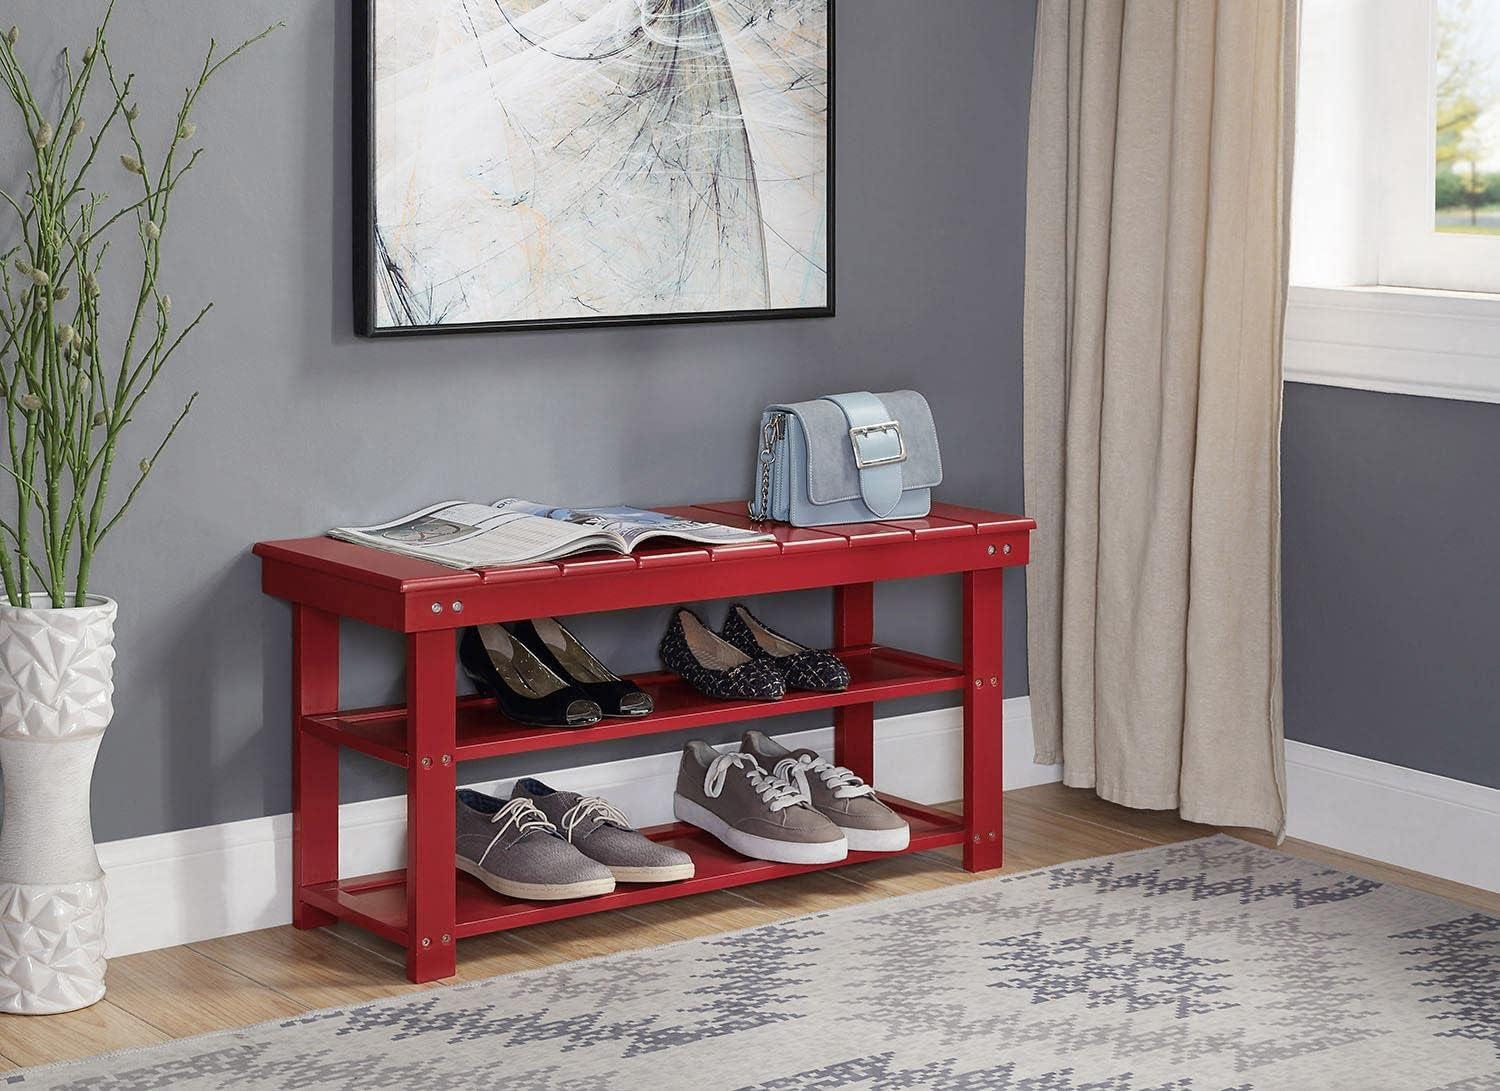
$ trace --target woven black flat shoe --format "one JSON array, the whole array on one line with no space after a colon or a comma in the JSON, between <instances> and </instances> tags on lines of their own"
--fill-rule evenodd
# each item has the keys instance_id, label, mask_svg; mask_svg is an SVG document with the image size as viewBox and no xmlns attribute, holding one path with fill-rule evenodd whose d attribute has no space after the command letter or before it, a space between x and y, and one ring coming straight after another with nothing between
<instances>
[{"instance_id":1,"label":"woven black flat shoe","mask_svg":"<svg viewBox=\"0 0 1500 1091\"><path fill-rule=\"evenodd\" d=\"M752 657L722 640L691 609L679 608L674 614L659 648L663 663L706 696L730 700L780 700L785 694L785 684L781 676L768 661Z\"/></svg>"},{"instance_id":2,"label":"woven black flat shoe","mask_svg":"<svg viewBox=\"0 0 1500 1091\"><path fill-rule=\"evenodd\" d=\"M560 678L499 624L466 628L459 644L459 658L464 670L480 692L494 698L502 711L508 718L521 723L540 726L581 727L597 723L602 717L600 706L578 689Z\"/></svg>"},{"instance_id":3,"label":"woven black flat shoe","mask_svg":"<svg viewBox=\"0 0 1500 1091\"><path fill-rule=\"evenodd\" d=\"M772 630L758 619L742 604L736 603L731 606L721 631L724 640L746 654L762 662L770 662L784 678L788 689L828 692L838 692L847 689L851 680L847 667L829 651L808 648Z\"/></svg>"},{"instance_id":4,"label":"woven black flat shoe","mask_svg":"<svg viewBox=\"0 0 1500 1091\"><path fill-rule=\"evenodd\" d=\"M540 618L520 622L511 628L512 635L558 676L570 682L600 706L606 717L633 718L648 715L653 709L652 697L633 683L621 679L606 667L565 627L554 618Z\"/></svg>"}]
</instances>

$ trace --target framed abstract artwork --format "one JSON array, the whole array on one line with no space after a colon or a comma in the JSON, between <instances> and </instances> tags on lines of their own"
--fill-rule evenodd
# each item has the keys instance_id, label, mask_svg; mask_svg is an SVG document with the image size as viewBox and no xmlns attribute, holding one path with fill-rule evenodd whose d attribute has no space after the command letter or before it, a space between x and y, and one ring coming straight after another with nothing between
<instances>
[{"instance_id":1,"label":"framed abstract artwork","mask_svg":"<svg viewBox=\"0 0 1500 1091\"><path fill-rule=\"evenodd\" d=\"M359 0L355 6L355 309L357 330L368 335L826 315L833 314L833 0Z\"/></svg>"}]
</instances>

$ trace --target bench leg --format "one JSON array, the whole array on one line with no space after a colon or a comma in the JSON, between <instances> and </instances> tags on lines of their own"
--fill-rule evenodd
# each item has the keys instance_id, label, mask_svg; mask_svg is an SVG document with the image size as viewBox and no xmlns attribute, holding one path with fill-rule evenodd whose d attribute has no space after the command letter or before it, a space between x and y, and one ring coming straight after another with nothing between
<instances>
[{"instance_id":1,"label":"bench leg","mask_svg":"<svg viewBox=\"0 0 1500 1091\"><path fill-rule=\"evenodd\" d=\"M292 816L292 917L294 926L302 930L333 924L334 916L302 901L301 890L308 885L337 881L339 874L339 748L335 744L313 736L302 729L302 717L336 711L339 697L339 617L301 604L293 604Z\"/></svg>"},{"instance_id":2,"label":"bench leg","mask_svg":"<svg viewBox=\"0 0 1500 1091\"><path fill-rule=\"evenodd\" d=\"M963 577L963 624L966 677L964 712L963 775L967 835L964 844L963 865L972 872L1001 867L1003 858L1002 683L1002 612L1003 570L997 568L966 572Z\"/></svg>"},{"instance_id":3,"label":"bench leg","mask_svg":"<svg viewBox=\"0 0 1500 1091\"><path fill-rule=\"evenodd\" d=\"M455 899L456 892L454 794L456 785L455 746L455 641L451 630L411 634L407 638L407 720L408 730L406 899L407 903L407 977L417 984L451 976L456 972Z\"/></svg>"},{"instance_id":4,"label":"bench leg","mask_svg":"<svg viewBox=\"0 0 1500 1091\"><path fill-rule=\"evenodd\" d=\"M874 703L865 703L841 707L835 710L834 762L850 769L868 783L874 783ZM838 586L834 590L834 610L833 641L836 648L873 644L874 612L872 582Z\"/></svg>"}]
</instances>

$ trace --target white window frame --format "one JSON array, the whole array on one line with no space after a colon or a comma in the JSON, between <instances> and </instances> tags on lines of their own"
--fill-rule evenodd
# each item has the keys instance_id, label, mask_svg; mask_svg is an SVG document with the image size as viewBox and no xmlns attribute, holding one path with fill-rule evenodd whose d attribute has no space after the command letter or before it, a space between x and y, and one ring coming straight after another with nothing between
<instances>
[{"instance_id":1,"label":"white window frame","mask_svg":"<svg viewBox=\"0 0 1500 1091\"><path fill-rule=\"evenodd\" d=\"M1500 238L1433 232L1432 171L1434 133L1431 55L1432 0L1305 0L1303 7L1291 270L1284 361L1286 380L1500 403L1500 295L1464 290L1478 284L1500 291Z\"/></svg>"},{"instance_id":2,"label":"white window frame","mask_svg":"<svg viewBox=\"0 0 1500 1091\"><path fill-rule=\"evenodd\" d=\"M1500 403L1500 297L1391 288L1333 288L1304 286L1291 289L1288 302L1283 362L1286 381L1434 397Z\"/></svg>"},{"instance_id":3,"label":"white window frame","mask_svg":"<svg viewBox=\"0 0 1500 1091\"><path fill-rule=\"evenodd\" d=\"M1434 230L1433 173L1436 134L1433 49L1434 5L1430 0L1402 0L1382 13L1379 31L1383 73L1381 114L1387 125L1382 214L1383 237L1380 243L1378 281L1382 285L1473 292L1500 293L1500 236L1439 233Z\"/></svg>"}]
</instances>

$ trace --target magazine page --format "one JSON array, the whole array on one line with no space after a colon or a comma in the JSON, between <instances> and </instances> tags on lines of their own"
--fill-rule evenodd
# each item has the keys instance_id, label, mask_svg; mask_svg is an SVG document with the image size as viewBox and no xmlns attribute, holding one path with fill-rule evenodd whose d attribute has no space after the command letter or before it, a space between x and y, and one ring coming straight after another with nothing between
<instances>
[{"instance_id":1,"label":"magazine page","mask_svg":"<svg viewBox=\"0 0 1500 1091\"><path fill-rule=\"evenodd\" d=\"M366 527L338 528L329 532L331 536L459 568L481 567L551 559L593 548L616 548L611 536L601 533L595 525L541 518L528 512L460 501L442 502L389 522Z\"/></svg>"},{"instance_id":2,"label":"magazine page","mask_svg":"<svg viewBox=\"0 0 1500 1091\"><path fill-rule=\"evenodd\" d=\"M709 544L741 542L772 539L771 535L717 524L687 519L653 511L626 507L584 509L586 514L606 520L604 525L622 538L628 551L641 542L654 537L674 537L690 541Z\"/></svg>"},{"instance_id":3,"label":"magazine page","mask_svg":"<svg viewBox=\"0 0 1500 1091\"><path fill-rule=\"evenodd\" d=\"M712 523L686 519L654 511L625 506L586 508L551 507L516 498L504 498L495 502L496 510L519 512L592 528L615 539L624 551L630 552L641 542L654 537L672 537L709 544L769 540L771 535Z\"/></svg>"}]
</instances>

